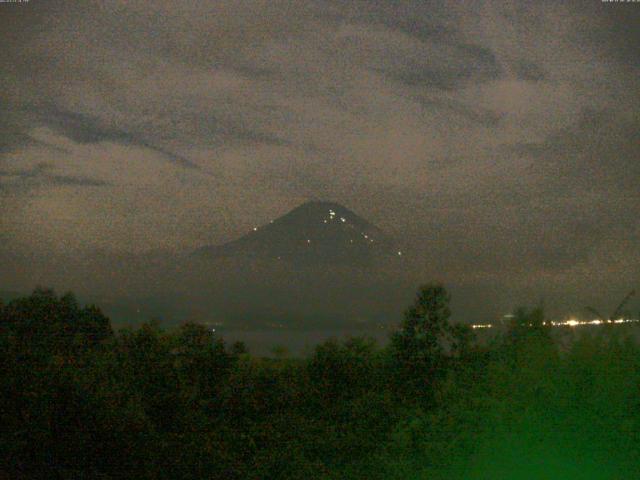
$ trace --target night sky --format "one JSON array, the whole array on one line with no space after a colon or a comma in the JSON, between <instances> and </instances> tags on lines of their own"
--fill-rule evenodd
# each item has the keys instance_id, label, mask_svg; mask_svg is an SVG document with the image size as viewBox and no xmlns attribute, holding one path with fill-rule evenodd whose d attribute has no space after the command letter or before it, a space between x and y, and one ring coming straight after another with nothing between
<instances>
[{"instance_id":1,"label":"night sky","mask_svg":"<svg viewBox=\"0 0 640 480\"><path fill-rule=\"evenodd\" d=\"M339 202L391 234L417 257L416 269L425 280L438 279L505 305L544 298L556 310L574 310L591 301L604 310L640 282L640 4L603 3L599 0L519 2L341 1L69 1L31 0L27 3L0 3L0 290L31 289L35 280L80 290L86 283L60 269L58 258L84 259L154 252L185 252L205 244L229 241L313 198Z\"/></svg>"}]
</instances>

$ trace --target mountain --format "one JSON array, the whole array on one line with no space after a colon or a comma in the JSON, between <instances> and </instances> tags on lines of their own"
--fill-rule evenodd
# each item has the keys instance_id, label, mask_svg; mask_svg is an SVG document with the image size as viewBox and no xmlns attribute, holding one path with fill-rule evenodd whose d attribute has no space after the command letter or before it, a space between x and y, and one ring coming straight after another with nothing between
<instances>
[{"instance_id":1,"label":"mountain","mask_svg":"<svg viewBox=\"0 0 640 480\"><path fill-rule=\"evenodd\" d=\"M336 203L320 201L310 201L299 206L288 213L262 226L257 227L239 239L220 245L205 246L195 251L194 256L208 258L238 258L282 261L310 265L322 264L329 265L360 266L369 264L376 259L398 257L403 255L384 232L347 208Z\"/></svg>"},{"instance_id":2,"label":"mountain","mask_svg":"<svg viewBox=\"0 0 640 480\"><path fill-rule=\"evenodd\" d=\"M413 286L407 286L408 256L401 253L396 243L379 228L342 205L332 202L312 201L300 205L284 215L255 228L239 238L224 244L204 246L191 253L179 273L172 277L178 279L185 296L189 296L188 305L200 307L200 311L193 314L194 318L211 318L211 322L224 323L226 327L305 329L310 328L375 328L378 324L392 321L411 298Z\"/></svg>"}]
</instances>

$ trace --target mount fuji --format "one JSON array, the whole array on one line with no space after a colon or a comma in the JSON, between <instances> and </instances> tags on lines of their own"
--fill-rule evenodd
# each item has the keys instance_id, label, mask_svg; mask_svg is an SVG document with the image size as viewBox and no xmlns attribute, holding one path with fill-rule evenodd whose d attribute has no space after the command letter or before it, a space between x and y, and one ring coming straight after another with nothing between
<instances>
[{"instance_id":1,"label":"mount fuji","mask_svg":"<svg viewBox=\"0 0 640 480\"><path fill-rule=\"evenodd\" d=\"M261 226L256 226L247 234L235 240L219 245L210 245L200 248L194 252L195 257L208 258L236 258L280 261L313 266L318 264L352 266L365 266L379 260L402 256L402 252L383 231L344 206L333 202L317 201L309 201L295 208L286 214Z\"/></svg>"}]
</instances>

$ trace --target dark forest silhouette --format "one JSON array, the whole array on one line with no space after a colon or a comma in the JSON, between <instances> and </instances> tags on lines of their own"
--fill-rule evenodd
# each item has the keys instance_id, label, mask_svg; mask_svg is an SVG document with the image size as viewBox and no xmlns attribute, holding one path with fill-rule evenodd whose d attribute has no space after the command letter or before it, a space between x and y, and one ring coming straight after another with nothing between
<instances>
[{"instance_id":1,"label":"dark forest silhouette","mask_svg":"<svg viewBox=\"0 0 640 480\"><path fill-rule=\"evenodd\" d=\"M441 285L422 286L388 345L382 348L367 337L325 341L307 358L289 358L282 348L271 359L252 356L241 342L229 345L204 326L189 322L167 332L154 322L115 332L98 307L81 307L71 294L59 297L49 290L35 290L32 295L0 305L0 478L123 479L503 479L554 478L573 479L640 478L640 347L617 330L604 329L566 341L558 340L575 334L568 329L552 333L541 308L518 309L509 328L486 345L475 341L469 327L449 324L450 296Z\"/></svg>"}]
</instances>

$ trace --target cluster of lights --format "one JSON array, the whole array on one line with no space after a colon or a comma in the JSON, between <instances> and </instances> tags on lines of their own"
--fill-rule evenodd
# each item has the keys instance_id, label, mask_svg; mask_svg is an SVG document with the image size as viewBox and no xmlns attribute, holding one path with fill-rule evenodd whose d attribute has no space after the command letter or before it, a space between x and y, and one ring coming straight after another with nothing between
<instances>
[{"instance_id":1,"label":"cluster of lights","mask_svg":"<svg viewBox=\"0 0 640 480\"><path fill-rule=\"evenodd\" d=\"M491 324L472 324L471 327L473 329L482 329L493 328L493 325Z\"/></svg>"},{"instance_id":2,"label":"cluster of lights","mask_svg":"<svg viewBox=\"0 0 640 480\"><path fill-rule=\"evenodd\" d=\"M336 219L336 213L333 209L329 209L329 218L324 218L323 223L325 224ZM364 232L360 232L361 236L366 240L373 244L374 239L369 237L369 235ZM472 328L490 328L492 325L487 326L483 326L473 325ZM339 219L341 223L347 223L346 217L340 216ZM254 232L258 230L258 226L254 226L252 229ZM402 256L402 251L398 250L397 253L398 256ZM309 244L311 243L311 239L307 239L305 243ZM351 239L348 241L353 244L355 240ZM272 224L275 222L271 219L270 223ZM279 256L278 259L282 259Z\"/></svg>"},{"instance_id":3,"label":"cluster of lights","mask_svg":"<svg viewBox=\"0 0 640 480\"><path fill-rule=\"evenodd\" d=\"M336 219L336 213L333 209L329 209L329 218L327 219L323 219L323 223L327 224L329 222L327 221L332 221ZM369 238L369 235L363 232L361 232L361 236L366 240L367 240L372 243L374 242L374 238ZM339 218L340 222L344 223L348 223L346 217L341 216L337 218ZM353 239L350 239L350 243L353 243Z\"/></svg>"},{"instance_id":4,"label":"cluster of lights","mask_svg":"<svg viewBox=\"0 0 640 480\"><path fill-rule=\"evenodd\" d=\"M333 220L336 218L336 214L334 210L333 209L329 209L329 219L323 219L323 223L327 224L328 222ZM373 243L374 239L369 237L368 233L362 232L360 234L364 239L370 241L368 242ZM341 216L339 219L342 223L347 223L347 219L346 218ZM398 257L403 255L402 251L398 250L397 253ZM354 241L355 240L351 239L349 241L352 245Z\"/></svg>"},{"instance_id":5,"label":"cluster of lights","mask_svg":"<svg viewBox=\"0 0 640 480\"><path fill-rule=\"evenodd\" d=\"M324 223L328 223L328 220L331 221L335 220L336 216L335 210L329 209L329 218L327 221L326 217L323 221ZM344 217L340 217L340 220L344 223L346 222L346 218Z\"/></svg>"},{"instance_id":6,"label":"cluster of lights","mask_svg":"<svg viewBox=\"0 0 640 480\"><path fill-rule=\"evenodd\" d=\"M607 320L597 319L588 321L578 320L573 318L563 321L544 321L541 325L546 326L560 327L565 326L571 327L586 326L608 325L632 323L640 323L640 319L629 319L621 318L613 320ZM494 324L472 324L471 329L484 329L493 328ZM527 324L531 327L534 324Z\"/></svg>"},{"instance_id":7,"label":"cluster of lights","mask_svg":"<svg viewBox=\"0 0 640 480\"><path fill-rule=\"evenodd\" d=\"M572 327L590 325L617 324L632 323L636 323L640 322L640 320L636 319L630 319L620 318L613 320L607 320L597 319L589 321L582 321L575 319L570 319L565 321L559 322L543 322L543 326L549 324L552 326L568 326Z\"/></svg>"}]
</instances>

